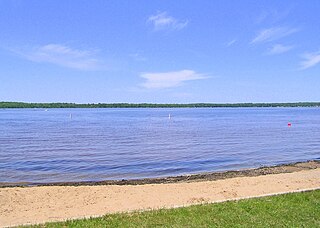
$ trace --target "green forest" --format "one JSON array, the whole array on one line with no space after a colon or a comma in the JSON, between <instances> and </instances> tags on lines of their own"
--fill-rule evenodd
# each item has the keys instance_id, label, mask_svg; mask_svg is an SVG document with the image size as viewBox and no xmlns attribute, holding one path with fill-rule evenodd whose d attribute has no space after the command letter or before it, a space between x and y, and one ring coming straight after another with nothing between
<instances>
[{"instance_id":1,"label":"green forest","mask_svg":"<svg viewBox=\"0 0 320 228\"><path fill-rule=\"evenodd\" d=\"M320 107L320 102L308 102L286 103L217 103L200 103L178 104L165 104L143 103L92 103L85 104L69 103L36 103L14 102L0 102L0 108L207 108L232 107L236 108L237 107Z\"/></svg>"}]
</instances>

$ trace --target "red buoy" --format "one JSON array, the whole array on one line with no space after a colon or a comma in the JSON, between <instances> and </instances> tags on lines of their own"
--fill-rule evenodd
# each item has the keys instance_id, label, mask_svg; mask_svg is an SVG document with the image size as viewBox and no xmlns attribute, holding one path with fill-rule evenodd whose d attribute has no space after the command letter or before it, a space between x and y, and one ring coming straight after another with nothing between
<instances>
[{"instance_id":1,"label":"red buoy","mask_svg":"<svg viewBox=\"0 0 320 228\"><path fill-rule=\"evenodd\" d=\"M291 127L291 123L288 123L288 127Z\"/></svg>"}]
</instances>

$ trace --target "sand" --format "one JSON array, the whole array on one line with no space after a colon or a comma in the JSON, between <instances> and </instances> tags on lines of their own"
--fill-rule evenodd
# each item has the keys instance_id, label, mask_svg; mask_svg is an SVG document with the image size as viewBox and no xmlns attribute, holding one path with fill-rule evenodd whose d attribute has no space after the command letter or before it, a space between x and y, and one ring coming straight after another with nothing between
<instances>
[{"instance_id":1,"label":"sand","mask_svg":"<svg viewBox=\"0 0 320 228\"><path fill-rule=\"evenodd\" d=\"M320 168L315 168L289 173L272 174L257 176L237 177L212 181L203 181L176 183L150 184L140 185L109 185L87 186L49 186L0 188L0 226L12 226L24 224L33 224L42 223L50 221L62 221L68 219L81 218L93 216L100 216L108 213L123 212L137 210L144 210L162 208L170 208L202 203L223 201L251 197L256 197L289 192L316 189L320 189Z\"/></svg>"}]
</instances>

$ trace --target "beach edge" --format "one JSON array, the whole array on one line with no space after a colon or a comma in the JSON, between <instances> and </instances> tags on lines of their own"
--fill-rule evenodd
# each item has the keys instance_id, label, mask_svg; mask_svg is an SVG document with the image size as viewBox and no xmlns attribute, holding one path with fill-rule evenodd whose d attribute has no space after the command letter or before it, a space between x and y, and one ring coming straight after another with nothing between
<instances>
[{"instance_id":1,"label":"beach edge","mask_svg":"<svg viewBox=\"0 0 320 228\"><path fill-rule=\"evenodd\" d=\"M154 178L129 179L115 180L89 181L60 182L52 182L48 183L36 182L0 182L0 188L21 187L51 186L88 186L111 185L135 185L156 184L179 183L191 182L212 181L220 180L238 177L251 177L272 174L291 173L304 170L310 170L320 168L320 159L311 160L291 163L287 163L270 166L262 166L257 168L253 168L234 170L211 172L204 172L196 174L190 174L174 176Z\"/></svg>"}]
</instances>

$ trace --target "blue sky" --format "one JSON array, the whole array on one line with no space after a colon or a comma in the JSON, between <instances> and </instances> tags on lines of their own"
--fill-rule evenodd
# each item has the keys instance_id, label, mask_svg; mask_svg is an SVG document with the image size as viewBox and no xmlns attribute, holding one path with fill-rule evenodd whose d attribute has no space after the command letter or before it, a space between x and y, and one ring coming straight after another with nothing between
<instances>
[{"instance_id":1,"label":"blue sky","mask_svg":"<svg viewBox=\"0 0 320 228\"><path fill-rule=\"evenodd\" d=\"M275 102L320 101L320 0L299 1L275 0L257 1L253 0L229 1L224 0L176 1L169 0L153 1L142 0L132 1L116 0L112 1L34 0L0 0L0 101L99 103L124 102L178 103L207 102L219 103L230 102Z\"/></svg>"}]
</instances>

